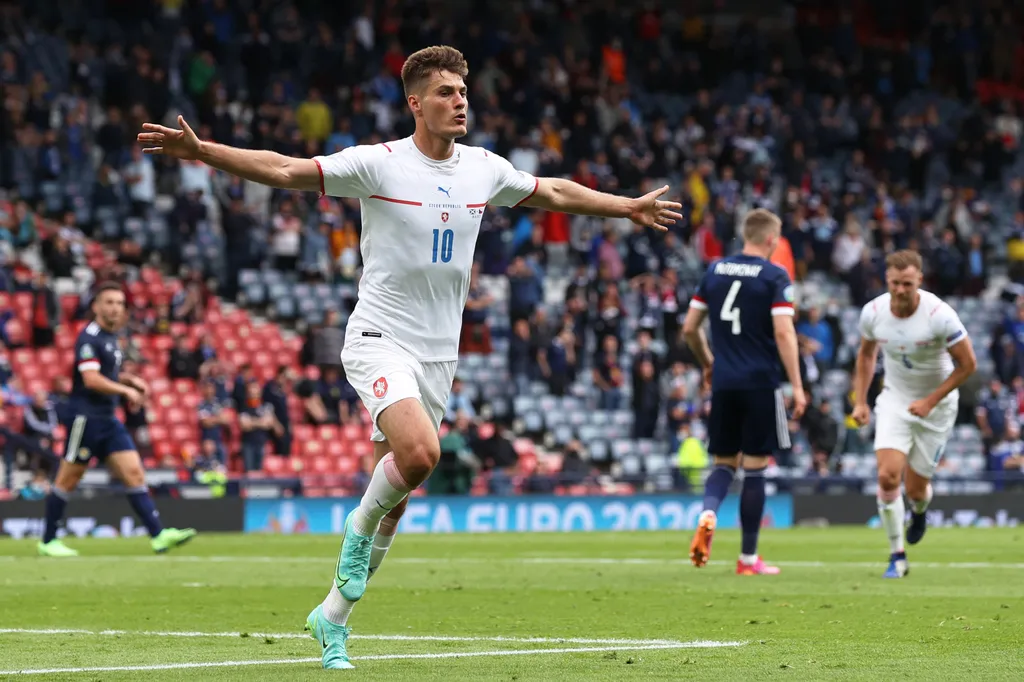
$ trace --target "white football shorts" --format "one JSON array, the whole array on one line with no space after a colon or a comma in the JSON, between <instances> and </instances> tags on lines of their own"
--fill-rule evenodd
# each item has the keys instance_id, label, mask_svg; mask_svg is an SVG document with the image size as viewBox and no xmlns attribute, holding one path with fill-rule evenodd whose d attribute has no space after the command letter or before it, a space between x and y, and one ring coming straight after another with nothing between
<instances>
[{"instance_id":1,"label":"white football shorts","mask_svg":"<svg viewBox=\"0 0 1024 682\"><path fill-rule=\"evenodd\" d=\"M437 430L446 412L450 392L458 361L422 362L389 339L366 336L354 330L347 338L341 356L347 379L354 388L372 417L374 426L371 440L378 442L387 440L376 424L378 417L384 409L401 400L411 398L418 399Z\"/></svg>"},{"instance_id":2,"label":"white football shorts","mask_svg":"<svg viewBox=\"0 0 1024 682\"><path fill-rule=\"evenodd\" d=\"M910 468L924 478L931 479L941 460L955 425L958 406L956 401L946 401L938 406L923 420L907 412L911 401L900 398L889 391L883 391L876 400L875 413L876 423L874 445L875 450L892 449L905 453Z\"/></svg>"}]
</instances>

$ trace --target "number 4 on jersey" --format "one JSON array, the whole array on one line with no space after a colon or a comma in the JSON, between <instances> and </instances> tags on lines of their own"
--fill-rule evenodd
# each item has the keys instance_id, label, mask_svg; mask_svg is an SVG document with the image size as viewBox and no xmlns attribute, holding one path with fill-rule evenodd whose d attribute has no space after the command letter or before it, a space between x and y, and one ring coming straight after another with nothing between
<instances>
[{"instance_id":1,"label":"number 4 on jersey","mask_svg":"<svg viewBox=\"0 0 1024 682\"><path fill-rule=\"evenodd\" d=\"M731 322L731 331L733 335L739 335L741 332L740 308L734 306L737 296L742 285L742 280L735 280L731 286L721 308L720 317L721 321Z\"/></svg>"}]
</instances>

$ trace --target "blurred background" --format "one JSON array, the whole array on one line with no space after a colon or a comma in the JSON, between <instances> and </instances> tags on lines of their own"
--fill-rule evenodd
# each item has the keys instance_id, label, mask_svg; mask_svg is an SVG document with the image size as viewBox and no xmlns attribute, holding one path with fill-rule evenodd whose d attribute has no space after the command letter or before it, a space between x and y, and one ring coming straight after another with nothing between
<instances>
[{"instance_id":1,"label":"blurred background","mask_svg":"<svg viewBox=\"0 0 1024 682\"><path fill-rule=\"evenodd\" d=\"M182 113L203 139L307 157L410 135L414 127L398 78L405 56L424 46L446 42L461 49L469 61L470 133L463 143L488 148L528 174L569 177L593 189L636 195L668 182L686 218L664 235L612 220L489 207L484 216L462 335L460 364L442 434L442 463L422 493L458 495L700 493L708 457L704 440L708 398L680 330L695 285L709 261L738 249L737 224L748 209L765 206L783 217L785 241L776 258L797 282L802 369L814 406L790 424L793 449L777 453L770 471L777 493L845 492L874 495L872 433L852 427L849 387L860 305L884 291L882 259L893 249L916 248L925 258L927 287L953 304L973 336L980 371L962 391L958 427L938 473L940 493L983 493L1022 486L1024 454L1018 423L1024 408L1024 124L1024 12L1009 0L712 1L484 0L330 2L245 0L35 0L0 3L0 370L3 454L0 497L35 499L43 494L64 445L58 418L67 400L73 343L86 318L91 289L100 279L124 282L131 312L124 370L140 373L153 387L150 403L125 417L146 460L150 485L166 495L341 497L360 494L372 469L369 419L338 363L345 325L356 299L360 270L358 201L272 190L189 163L142 155L134 140L143 120L171 124ZM87 496L109 487L106 471L94 468L85 479ZM240 412L262 416L250 431L239 430Z\"/></svg>"}]
</instances>

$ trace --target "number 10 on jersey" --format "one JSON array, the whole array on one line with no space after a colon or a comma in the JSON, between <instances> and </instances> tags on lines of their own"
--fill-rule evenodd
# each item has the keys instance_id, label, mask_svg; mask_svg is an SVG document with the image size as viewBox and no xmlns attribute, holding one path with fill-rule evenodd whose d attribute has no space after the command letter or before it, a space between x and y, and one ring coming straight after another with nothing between
<instances>
[{"instance_id":1,"label":"number 10 on jersey","mask_svg":"<svg viewBox=\"0 0 1024 682\"><path fill-rule=\"evenodd\" d=\"M447 264L452 259L454 239L454 233L452 229L446 229L443 231L434 228L433 234L432 262L437 263L440 255L440 261Z\"/></svg>"}]
</instances>

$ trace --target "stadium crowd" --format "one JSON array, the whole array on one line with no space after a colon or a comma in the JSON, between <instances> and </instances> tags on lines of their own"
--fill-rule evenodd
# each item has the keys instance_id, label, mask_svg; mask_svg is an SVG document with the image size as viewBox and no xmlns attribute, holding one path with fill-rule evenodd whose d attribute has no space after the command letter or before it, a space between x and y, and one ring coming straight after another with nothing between
<instances>
[{"instance_id":1,"label":"stadium crowd","mask_svg":"<svg viewBox=\"0 0 1024 682\"><path fill-rule=\"evenodd\" d=\"M23 454L37 464L57 457L57 414L69 388L63 375L47 390L27 391L9 359L19 348L48 349L88 310L89 286L111 277L133 286L158 271L169 277L158 295L132 299L127 360L145 365L148 337L173 337L152 376L192 384L192 447L154 451L154 414L125 415L150 463L194 472L271 472L266 452L302 459L309 427L333 426L363 435L367 417L337 360L360 269L358 201L275 191L188 163L143 155L132 140L144 120L171 122L182 112L204 139L307 156L408 135L413 129L398 76L406 53L440 41L461 47L470 63L470 144L485 147L530 174L563 176L604 191L640 192L667 181L686 218L662 236L619 221L489 207L483 220L461 342L463 357L446 418L442 465L428 488L445 492L603 490L621 481L696 486L708 458L701 442L707 399L679 328L694 286L708 263L736 247L736 220L752 207L766 207L783 217L785 239L776 259L799 284L801 362L814 405L791 429L795 447L777 455L778 472L814 477L854 475L869 442L849 423L848 371L856 341L856 308L884 290L881 261L893 249L913 247L925 254L929 288L972 311L983 376L963 397L964 456L989 455L979 468L1002 472L1024 469L1019 420L1024 411L1024 309L1013 292L1024 283L1017 240L1024 239L1024 48L1021 13L1008 1L914 3L898 16L886 3L854 3L857 9L767 3L777 14L757 20L729 13L735 3L717 3L718 15L701 14L702 3L639 2L433 3L386 0L360 4L229 0L139 2L108 0L101 14L87 0L43 0L0 10L6 36L0 51L0 187L0 288L6 308L0 315L6 486ZM209 326L237 307L297 334L295 363L234 364ZM368 469L361 460L341 486L358 489ZM46 486L44 466L24 494Z\"/></svg>"}]
</instances>

